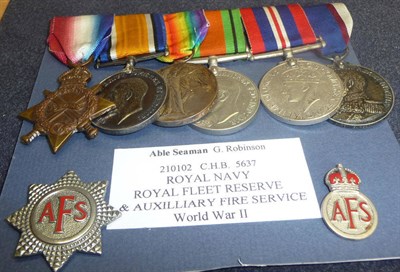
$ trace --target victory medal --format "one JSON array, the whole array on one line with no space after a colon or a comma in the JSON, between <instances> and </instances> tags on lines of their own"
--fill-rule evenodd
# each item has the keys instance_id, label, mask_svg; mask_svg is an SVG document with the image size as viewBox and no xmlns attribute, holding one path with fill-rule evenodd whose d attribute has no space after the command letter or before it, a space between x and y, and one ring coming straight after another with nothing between
<instances>
[{"instance_id":1,"label":"victory medal","mask_svg":"<svg viewBox=\"0 0 400 272\"><path fill-rule=\"evenodd\" d=\"M378 217L377 212L372 202L363 194L359 192L359 188L361 181L357 174L339 164L337 167L332 169L326 174L325 181L331 192L325 198L321 206L321 210L324 221L330 229L338 235L345 238L357 240L363 239L369 237L376 229L378 222Z\"/></svg>"},{"instance_id":2,"label":"victory medal","mask_svg":"<svg viewBox=\"0 0 400 272\"><path fill-rule=\"evenodd\" d=\"M29 193L28 204L8 217L6 221L22 232L15 253L15 257L26 256L42 253L53 270L58 271L75 251L99 254L102 252L101 227L110 223L120 216L120 212L115 210L104 201L107 183L103 181L88 183L83 183L74 171L68 172L55 183L51 185L43 184L34 184L29 187Z\"/></svg>"}]
</instances>

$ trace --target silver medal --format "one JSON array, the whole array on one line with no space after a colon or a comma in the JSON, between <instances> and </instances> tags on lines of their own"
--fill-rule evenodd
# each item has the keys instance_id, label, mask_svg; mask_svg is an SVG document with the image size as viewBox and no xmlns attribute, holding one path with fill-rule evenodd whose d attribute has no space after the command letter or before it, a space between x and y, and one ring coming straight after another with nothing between
<instances>
[{"instance_id":1,"label":"silver medal","mask_svg":"<svg viewBox=\"0 0 400 272\"><path fill-rule=\"evenodd\" d=\"M326 66L315 62L299 59L290 58L285 61L272 68L262 79L259 86L262 102L269 112L277 119L285 123L296 125L312 125L326 120L336 112L339 107L345 92L343 84L339 76L330 68Z\"/></svg>"},{"instance_id":2,"label":"silver medal","mask_svg":"<svg viewBox=\"0 0 400 272\"><path fill-rule=\"evenodd\" d=\"M321 210L324 221L330 229L338 235L345 238L357 240L363 239L369 237L376 229L378 222L378 217L377 212L372 202L363 194L359 192L359 188L361 181L357 174L339 164L337 167L332 169L326 174L325 181L331 192L325 198L321 206Z\"/></svg>"},{"instance_id":3,"label":"silver medal","mask_svg":"<svg viewBox=\"0 0 400 272\"><path fill-rule=\"evenodd\" d=\"M191 125L195 129L205 133L216 135L224 135L237 132L246 127L255 117L259 107L260 101L259 91L255 84L247 77L239 73L219 67L215 65L210 66L211 71L215 74L217 80L218 90L218 95L215 103L210 112L203 118Z\"/></svg>"},{"instance_id":4,"label":"silver medal","mask_svg":"<svg viewBox=\"0 0 400 272\"><path fill-rule=\"evenodd\" d=\"M331 117L330 120L340 125L354 127L366 127L377 123L385 119L389 114L393 108L394 104L394 94L393 90L387 81L375 72L364 67L341 62L333 66L336 72L344 82L347 92L336 114Z\"/></svg>"},{"instance_id":5,"label":"silver medal","mask_svg":"<svg viewBox=\"0 0 400 272\"><path fill-rule=\"evenodd\" d=\"M93 124L105 133L119 135L132 133L150 124L157 119L167 96L167 88L163 78L156 72L146 69L135 68L127 66L122 72L113 75L107 78L100 83L102 89L99 95L104 98L108 99L116 104L116 108L108 113L94 120Z\"/></svg>"}]
</instances>

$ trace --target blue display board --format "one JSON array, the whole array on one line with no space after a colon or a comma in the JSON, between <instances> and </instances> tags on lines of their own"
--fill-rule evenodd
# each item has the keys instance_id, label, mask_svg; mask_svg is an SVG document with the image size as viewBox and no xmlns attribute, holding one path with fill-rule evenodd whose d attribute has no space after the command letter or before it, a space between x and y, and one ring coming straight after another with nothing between
<instances>
[{"instance_id":1,"label":"blue display board","mask_svg":"<svg viewBox=\"0 0 400 272\"><path fill-rule=\"evenodd\" d=\"M28 188L30 184L52 184L69 170L74 170L84 182L104 180L111 181L114 149L159 146L288 138L298 137L301 141L319 203L329 192L324 182L325 173L340 163L356 172L362 180L361 191L372 200L379 214L379 222L375 233L365 240L355 241L342 238L330 231L321 219L201 226L191 227L121 230L102 230L103 252L101 256L75 253L64 266L62 271L176 271L201 270L238 265L238 259L247 264L285 264L334 262L400 258L400 180L399 176L400 148L387 122L382 122L372 127L361 129L343 128L327 122L309 126L292 126L277 121L261 106L253 123L243 130L233 135L221 136L205 135L187 126L175 128L164 128L153 125L130 135L114 136L100 133L94 140L87 140L83 133L75 134L57 154L52 154L45 137L39 137L29 145L17 144L0 200L0 218L4 219L25 205L28 199ZM0 271L51 271L42 255L19 258L13 257L20 233L5 221L0 220L0 253L2 257ZM67 69L46 51L33 91L29 107L42 101L44 89L53 91L58 88L57 77ZM249 76L257 84L265 73L282 59L275 58L256 62L239 61L219 65ZM94 71L90 86L110 75L118 72L121 66ZM144 63L138 63L138 67L157 69L165 65L155 60ZM31 130L32 124L24 121L20 135L25 134ZM298 56L307 59L321 61L312 52ZM358 63L352 49L347 61ZM141 165L131 165L137 168Z\"/></svg>"}]
</instances>

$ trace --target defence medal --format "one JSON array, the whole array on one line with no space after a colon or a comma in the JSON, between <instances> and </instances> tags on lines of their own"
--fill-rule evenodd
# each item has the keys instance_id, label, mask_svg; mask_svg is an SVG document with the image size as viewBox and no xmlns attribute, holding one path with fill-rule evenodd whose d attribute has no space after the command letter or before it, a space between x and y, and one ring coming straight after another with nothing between
<instances>
[{"instance_id":1,"label":"defence medal","mask_svg":"<svg viewBox=\"0 0 400 272\"><path fill-rule=\"evenodd\" d=\"M164 80L161 75L148 69L138 68L134 67L137 62L153 58L165 54L166 47L165 36L165 29L162 14L135 14L129 15L115 16L110 41L101 54L99 58L101 67L105 66L125 64L125 68L120 72L105 79L100 83L101 88L99 96L114 102L116 104L116 108L104 115L92 121L95 126L105 133L117 135L129 134L139 130L150 124L159 117L160 110L165 101L167 94L167 88ZM137 36L139 32L141 36L139 40Z\"/></svg>"},{"instance_id":2,"label":"defence medal","mask_svg":"<svg viewBox=\"0 0 400 272\"><path fill-rule=\"evenodd\" d=\"M323 219L327 226L338 235L345 238L356 240L367 238L375 231L378 223L378 214L372 202L363 194L359 192L359 188L361 181L357 174L351 170L343 167L340 163L338 166L329 171L325 177L325 182L331 192L325 198L322 203L321 208Z\"/></svg>"},{"instance_id":3,"label":"defence medal","mask_svg":"<svg viewBox=\"0 0 400 272\"><path fill-rule=\"evenodd\" d=\"M15 257L26 256L42 253L53 270L57 271L65 264L75 251L98 254L102 254L101 228L115 220L120 216L120 212L107 205L104 199L107 185L106 181L83 183L74 172L70 170L54 184L34 184L29 187L28 204L5 219L22 233L15 251Z\"/></svg>"},{"instance_id":4,"label":"defence medal","mask_svg":"<svg viewBox=\"0 0 400 272\"><path fill-rule=\"evenodd\" d=\"M286 123L296 125L312 125L326 120L337 111L345 92L344 87L338 75L331 69L312 61L294 58L293 54L302 52L322 47L326 50L336 50L347 44L343 40L340 26L351 28L352 24L346 25L343 18L351 16L343 4L330 4L302 7L298 4L290 4L283 6L241 9L242 16L248 35L253 55L255 60L284 55L286 60L270 70L263 78L260 83L261 101L274 118Z\"/></svg>"},{"instance_id":5,"label":"defence medal","mask_svg":"<svg viewBox=\"0 0 400 272\"><path fill-rule=\"evenodd\" d=\"M208 113L214 102L217 96L217 82L213 73L202 65L186 63L185 61L193 55L204 38L208 30L208 23L202 10L198 10L164 15L167 35L167 43L169 51L168 55L159 59L166 62L176 61L177 62L163 68L158 71L164 78L168 87L168 95L160 115L155 124L160 126L169 127L181 126L195 122Z\"/></svg>"},{"instance_id":6,"label":"defence medal","mask_svg":"<svg viewBox=\"0 0 400 272\"><path fill-rule=\"evenodd\" d=\"M91 60L90 56L97 50L99 44L99 40L111 25L111 18L100 16L77 17L54 17L51 23L49 39L49 50L61 61L65 64L74 67L70 70L65 72L59 77L60 87L54 92L44 91L45 99L40 103L28 109L20 114L20 117L34 123L33 129L26 135L22 136L22 142L28 144L34 140L38 135L47 135L52 150L55 154L75 132L83 131L90 140L97 135L97 129L91 126L91 120L105 113L115 107L114 103L102 98L95 96L99 91L98 85L88 88L85 86L91 77L91 72L85 67ZM69 29L73 25L81 26L83 32L93 34L88 41L86 36L77 35L68 35Z\"/></svg>"},{"instance_id":7,"label":"defence medal","mask_svg":"<svg viewBox=\"0 0 400 272\"><path fill-rule=\"evenodd\" d=\"M195 63L208 63L210 69L216 77L218 89L218 95L216 100L209 113L198 121L191 124L191 127L201 132L216 135L223 135L235 133L247 127L255 117L259 107L260 99L258 88L249 78L237 72L223 68L218 66L218 63L243 59L247 61L252 55L247 51L246 40L241 20L240 12L237 8L232 10L205 11L206 16L210 23L210 27L207 36L200 46L193 59L188 61Z\"/></svg>"},{"instance_id":8,"label":"defence medal","mask_svg":"<svg viewBox=\"0 0 400 272\"><path fill-rule=\"evenodd\" d=\"M351 64L343 61L343 57L333 57L334 64L333 68L343 81L347 91L337 112L329 119L333 122L340 125L352 127L364 127L373 125L385 119L390 113L394 106L394 94L393 90L387 81L381 76L375 72L367 68L360 66Z\"/></svg>"}]
</instances>

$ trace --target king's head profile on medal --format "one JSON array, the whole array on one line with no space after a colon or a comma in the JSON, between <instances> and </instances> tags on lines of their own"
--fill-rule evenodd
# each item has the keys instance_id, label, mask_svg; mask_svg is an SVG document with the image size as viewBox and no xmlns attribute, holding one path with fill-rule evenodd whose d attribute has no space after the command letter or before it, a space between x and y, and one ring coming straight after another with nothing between
<instances>
[{"instance_id":1,"label":"king's head profile on medal","mask_svg":"<svg viewBox=\"0 0 400 272\"><path fill-rule=\"evenodd\" d=\"M110 223L120 216L120 212L107 205L104 199L107 185L106 181L83 183L73 171L69 171L55 183L50 185L44 184L34 184L29 187L28 204L5 219L22 233L15 251L15 257L34 255L39 253L43 254L53 271L59 270L75 251L98 254L102 254L101 227Z\"/></svg>"}]
</instances>

